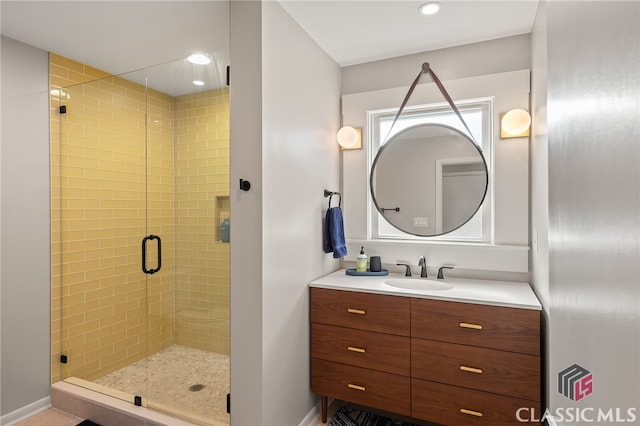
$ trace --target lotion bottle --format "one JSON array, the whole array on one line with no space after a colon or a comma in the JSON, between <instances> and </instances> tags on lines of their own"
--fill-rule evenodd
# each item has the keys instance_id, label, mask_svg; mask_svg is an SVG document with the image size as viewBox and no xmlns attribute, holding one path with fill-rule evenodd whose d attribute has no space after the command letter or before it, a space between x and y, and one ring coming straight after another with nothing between
<instances>
[{"instance_id":1,"label":"lotion bottle","mask_svg":"<svg viewBox=\"0 0 640 426\"><path fill-rule=\"evenodd\" d=\"M229 221L227 217L224 217L223 220L220 225L220 233L221 241L224 242L229 242L230 240L230 225Z\"/></svg>"},{"instance_id":2,"label":"lotion bottle","mask_svg":"<svg viewBox=\"0 0 640 426\"><path fill-rule=\"evenodd\" d=\"M367 256L364 252L364 250L362 246L361 249L360 253L357 257L356 264L356 271L359 272L367 272Z\"/></svg>"}]
</instances>

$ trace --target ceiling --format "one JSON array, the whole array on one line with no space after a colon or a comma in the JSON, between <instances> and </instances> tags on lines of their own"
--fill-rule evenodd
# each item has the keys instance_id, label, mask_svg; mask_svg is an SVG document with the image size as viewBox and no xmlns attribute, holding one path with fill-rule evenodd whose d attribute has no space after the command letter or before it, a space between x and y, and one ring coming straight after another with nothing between
<instances>
[{"instance_id":1,"label":"ceiling","mask_svg":"<svg viewBox=\"0 0 640 426\"><path fill-rule=\"evenodd\" d=\"M229 53L229 1L163 1L145 0L141 1L115 0L110 1L80 0L62 1L0 0L1 30L3 35L25 43L60 55L116 75L129 73L125 78L142 84L149 77L148 85L170 95L183 94L218 87L223 84ZM207 74L211 75L215 71L221 73L211 85L198 88L192 84L193 67L185 69L181 64L186 64L185 57L194 52L210 53L221 62L213 69L209 69ZM134 71L152 67L148 73ZM177 79L175 71L179 69L179 74Z\"/></svg>"},{"instance_id":2,"label":"ceiling","mask_svg":"<svg viewBox=\"0 0 640 426\"><path fill-rule=\"evenodd\" d=\"M346 1L324 0L279 0L281 5L320 46L342 67L377 60L521 34L531 32L539 0L436 0L442 5L441 12L432 16L423 16L418 13L419 6L431 0L352 0Z\"/></svg>"},{"instance_id":3,"label":"ceiling","mask_svg":"<svg viewBox=\"0 0 640 426\"><path fill-rule=\"evenodd\" d=\"M91 0L54 1L0 0L1 31L3 35L114 74L119 74L181 59L194 52L217 52L223 62L228 60L229 32L229 3L225 0L188 1L184 0L103 1ZM443 7L440 13L434 16L420 16L416 9L427 0L341 0L277 0L300 25L337 63L344 66L530 32L539 0L508 0L496 1L474 0L439 0Z\"/></svg>"},{"instance_id":4,"label":"ceiling","mask_svg":"<svg viewBox=\"0 0 640 426\"><path fill-rule=\"evenodd\" d=\"M194 52L213 52L228 49L229 40L228 1L130 1L124 0L106 1L84 0L61 1L1 0L1 31L3 35L31 45L95 67L114 74L119 74L184 58Z\"/></svg>"}]
</instances>

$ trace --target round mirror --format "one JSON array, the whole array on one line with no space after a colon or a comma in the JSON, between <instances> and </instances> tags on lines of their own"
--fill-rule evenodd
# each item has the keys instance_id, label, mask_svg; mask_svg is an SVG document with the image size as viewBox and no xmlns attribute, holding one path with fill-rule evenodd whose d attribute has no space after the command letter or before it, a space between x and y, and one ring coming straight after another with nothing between
<instances>
[{"instance_id":1,"label":"round mirror","mask_svg":"<svg viewBox=\"0 0 640 426\"><path fill-rule=\"evenodd\" d=\"M488 184L487 164L481 151L471 138L451 126L429 123L410 127L399 132L380 148L373 162L370 177L370 188L374 204L382 216L394 227L404 232L419 236L435 236L448 233L467 223L475 214L484 200Z\"/></svg>"}]
</instances>

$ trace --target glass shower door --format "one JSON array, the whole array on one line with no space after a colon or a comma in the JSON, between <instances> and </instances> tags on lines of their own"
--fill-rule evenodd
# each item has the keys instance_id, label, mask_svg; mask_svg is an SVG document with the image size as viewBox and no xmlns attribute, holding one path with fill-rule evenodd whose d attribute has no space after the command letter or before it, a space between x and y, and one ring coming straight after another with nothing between
<instances>
[{"instance_id":1,"label":"glass shower door","mask_svg":"<svg viewBox=\"0 0 640 426\"><path fill-rule=\"evenodd\" d=\"M147 355L147 288L145 276L140 269L139 240L145 234L146 196L146 168L145 91L131 82L144 73L134 73L126 76L111 76L59 89L57 109L54 113L58 120L60 138L52 143L52 167L53 273L54 301L53 321L60 320L60 342L59 363L52 366L60 368L60 378L79 385L103 391L110 387L100 382L104 376L133 363L144 361ZM144 377L128 377L139 394L145 394ZM82 69L70 61L59 59L55 66Z\"/></svg>"},{"instance_id":2,"label":"glass shower door","mask_svg":"<svg viewBox=\"0 0 640 426\"><path fill-rule=\"evenodd\" d=\"M195 64L186 59L149 68L146 75L148 91L147 204L148 233L162 236L162 269L158 274L147 274L149 325L149 356L148 360L149 406L195 419L205 424L228 424L230 418L226 412L226 396L229 391L229 243L220 241L219 225L224 217L229 217L229 102L226 81L226 62L224 54L209 53L200 58L209 60L209 64ZM165 333L169 328L172 332L170 345ZM173 115L165 114L170 103ZM153 87L163 87L163 93ZM149 256L152 265L155 257Z\"/></svg>"}]
</instances>

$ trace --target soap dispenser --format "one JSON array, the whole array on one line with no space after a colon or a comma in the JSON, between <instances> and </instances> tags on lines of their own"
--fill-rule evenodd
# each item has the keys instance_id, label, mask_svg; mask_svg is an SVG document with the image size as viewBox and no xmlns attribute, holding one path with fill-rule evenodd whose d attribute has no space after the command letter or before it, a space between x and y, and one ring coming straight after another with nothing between
<instances>
[{"instance_id":1,"label":"soap dispenser","mask_svg":"<svg viewBox=\"0 0 640 426\"><path fill-rule=\"evenodd\" d=\"M361 249L360 253L357 257L356 264L356 271L361 273L366 272L367 272L367 256L364 252L364 250L362 246Z\"/></svg>"}]
</instances>

